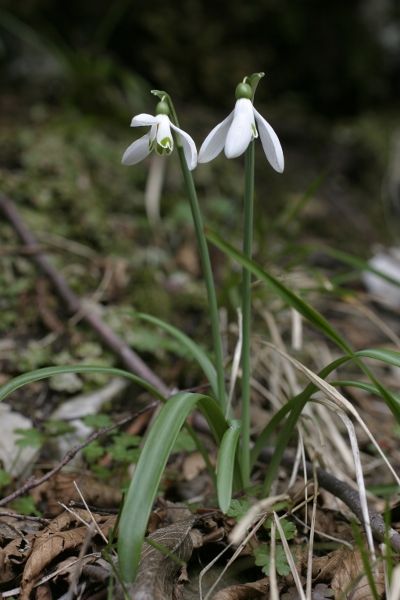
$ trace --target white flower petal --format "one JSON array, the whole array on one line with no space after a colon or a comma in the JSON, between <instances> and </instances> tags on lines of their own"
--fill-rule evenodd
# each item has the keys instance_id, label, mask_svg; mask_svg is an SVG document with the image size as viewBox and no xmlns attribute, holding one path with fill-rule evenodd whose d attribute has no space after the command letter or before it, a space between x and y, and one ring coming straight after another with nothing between
<instances>
[{"instance_id":1,"label":"white flower petal","mask_svg":"<svg viewBox=\"0 0 400 600\"><path fill-rule=\"evenodd\" d=\"M254 114L256 119L263 148L267 158L272 167L279 173L283 172L284 168L284 158L282 148L279 140L275 132L265 119L254 109Z\"/></svg>"},{"instance_id":2,"label":"white flower petal","mask_svg":"<svg viewBox=\"0 0 400 600\"><path fill-rule=\"evenodd\" d=\"M148 156L151 152L150 145L152 131L150 129L150 132L141 138L130 145L125 152L122 158L122 164L127 165L132 165L136 164Z\"/></svg>"},{"instance_id":3,"label":"white flower petal","mask_svg":"<svg viewBox=\"0 0 400 600\"><path fill-rule=\"evenodd\" d=\"M151 126L155 124L159 123L159 116L154 116L146 114L139 114L133 118L130 126L132 127L145 126Z\"/></svg>"},{"instance_id":4,"label":"white flower petal","mask_svg":"<svg viewBox=\"0 0 400 600\"><path fill-rule=\"evenodd\" d=\"M173 139L170 126L170 118L166 115L158 115L159 122L158 122L156 139L157 137L157 145L161 146L166 152L168 155L172 152L174 145Z\"/></svg>"},{"instance_id":5,"label":"white flower petal","mask_svg":"<svg viewBox=\"0 0 400 600\"><path fill-rule=\"evenodd\" d=\"M224 147L227 135L234 116L234 110L223 122L222 122L214 128L206 138L200 149L198 160L199 163L205 163L211 161L221 152Z\"/></svg>"},{"instance_id":6,"label":"white flower petal","mask_svg":"<svg viewBox=\"0 0 400 600\"><path fill-rule=\"evenodd\" d=\"M186 132L175 126L171 121L170 126L177 132L182 143L186 160L189 170L193 170L197 164L197 150L194 142L192 138Z\"/></svg>"},{"instance_id":7,"label":"white flower petal","mask_svg":"<svg viewBox=\"0 0 400 600\"><path fill-rule=\"evenodd\" d=\"M253 107L252 103L249 99L243 98L236 101L233 120L228 132L225 145L225 155L229 158L234 158L239 156L244 153L252 139L257 136L254 120Z\"/></svg>"}]
</instances>

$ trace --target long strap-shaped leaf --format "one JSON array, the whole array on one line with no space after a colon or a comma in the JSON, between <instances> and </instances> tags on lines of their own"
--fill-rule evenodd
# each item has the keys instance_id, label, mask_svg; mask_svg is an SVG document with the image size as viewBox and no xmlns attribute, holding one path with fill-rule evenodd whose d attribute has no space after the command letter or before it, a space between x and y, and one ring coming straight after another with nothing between
<instances>
[{"instance_id":1,"label":"long strap-shaped leaf","mask_svg":"<svg viewBox=\"0 0 400 600\"><path fill-rule=\"evenodd\" d=\"M220 508L223 513L227 512L229 508L231 500L234 469L236 449L239 438L242 425L240 421L236 420L228 421L229 427L224 434L219 451L217 466L217 488L218 500Z\"/></svg>"},{"instance_id":2,"label":"long strap-shaped leaf","mask_svg":"<svg viewBox=\"0 0 400 600\"><path fill-rule=\"evenodd\" d=\"M258 264L221 238L219 235L211 231L207 231L206 235L207 239L240 264L244 266L269 287L284 301L295 309L312 324L328 337L350 356L368 376L377 388L381 396L389 407L396 419L400 424L400 410L397 403L389 391L384 388L348 344L340 336L324 317L266 271Z\"/></svg>"},{"instance_id":3,"label":"long strap-shaped leaf","mask_svg":"<svg viewBox=\"0 0 400 600\"><path fill-rule=\"evenodd\" d=\"M303 409L305 404L318 389L313 383L309 383L303 392L293 398L282 406L260 433L251 452L251 467L252 469L263 447L268 441L273 432L286 415L289 412L297 405L297 409ZM380 349L369 349L356 352L357 356L372 358L385 362L394 366L400 367L400 353L395 351ZM358 387L380 396L380 391L373 385L362 382L347 381L331 382L329 383L334 386L346 386ZM345 356L335 360L318 373L319 378L324 379L333 371L343 364L351 360L351 356ZM390 393L400 407L400 395L391 391Z\"/></svg>"},{"instance_id":4,"label":"long strap-shaped leaf","mask_svg":"<svg viewBox=\"0 0 400 600\"><path fill-rule=\"evenodd\" d=\"M193 357L199 364L207 378L214 393L216 398L218 398L218 385L216 369L204 351L190 338L180 330L165 321L144 313L134 313L134 315L163 329L175 338Z\"/></svg>"},{"instance_id":5,"label":"long strap-shaped leaf","mask_svg":"<svg viewBox=\"0 0 400 600\"><path fill-rule=\"evenodd\" d=\"M116 376L123 376L137 383L150 392L161 401L166 402L166 398L151 385L143 379L127 371L117 368L102 366L76 365L70 365L66 366L57 366L38 369L16 377L6 383L0 387L0 402L9 394L19 388L29 383L57 375L68 373L99 373L108 374Z\"/></svg>"},{"instance_id":6,"label":"long strap-shaped leaf","mask_svg":"<svg viewBox=\"0 0 400 600\"><path fill-rule=\"evenodd\" d=\"M131 582L135 579L140 558L141 549L151 508L154 501L165 466L178 434L189 412L196 404L204 415L219 446L225 433L229 426L221 410L213 399L204 395L181 392L169 399L162 409L152 427L142 451L130 485L121 518L118 546L118 553L121 572L125 581Z\"/></svg>"}]
</instances>

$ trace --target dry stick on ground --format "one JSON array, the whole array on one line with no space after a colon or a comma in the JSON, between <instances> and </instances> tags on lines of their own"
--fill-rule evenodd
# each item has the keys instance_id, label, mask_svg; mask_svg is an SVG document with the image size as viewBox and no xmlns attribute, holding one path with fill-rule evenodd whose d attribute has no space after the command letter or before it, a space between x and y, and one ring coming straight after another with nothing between
<instances>
[{"instance_id":1,"label":"dry stick on ground","mask_svg":"<svg viewBox=\"0 0 400 600\"><path fill-rule=\"evenodd\" d=\"M344 502L362 523L363 519L359 493L344 482L331 475L321 468L317 468L317 475L319 486L337 497ZM381 541L385 541L386 523L378 513L369 507L369 515L372 531L375 537ZM285 451L280 464L288 469L292 469L295 459L293 455L290 451ZM400 553L400 534L390 528L389 532L390 541L393 548ZM272 458L275 448L273 447L264 447L260 455L260 459L268 462ZM313 477L313 463L306 461L307 476Z\"/></svg>"},{"instance_id":2,"label":"dry stick on ground","mask_svg":"<svg viewBox=\"0 0 400 600\"><path fill-rule=\"evenodd\" d=\"M117 422L109 426L101 428L95 432L86 440L70 449L58 465L39 479L33 476L28 479L25 484L8 496L0 500L0 506L3 506L33 488L37 487L49 479L62 469L80 450L89 445L92 441L116 428L121 426L147 411L154 410L159 403L158 401L154 401L136 413Z\"/></svg>"},{"instance_id":3,"label":"dry stick on ground","mask_svg":"<svg viewBox=\"0 0 400 600\"><path fill-rule=\"evenodd\" d=\"M83 318L100 336L104 341L115 353L119 355L129 370L141 377L150 383L164 395L169 397L169 391L166 385L147 366L94 312L87 312ZM78 298L72 291L65 280L58 272L43 253L34 252L32 256L35 261L52 282L58 293L65 302L69 310L74 314L82 308L82 304ZM317 471L320 486L341 499L361 521L362 520L361 507L358 493L343 482L328 474L322 468ZM13 202L0 193L0 207L6 217L14 227L23 242L27 247L37 249L38 243L21 218ZM25 485L8 497L0 501L1 506L30 489L49 479L53 474L59 470L83 447L90 441L87 441L71 450L57 467L40 479L29 478ZM374 511L369 509L372 530L375 536L380 540L384 539L385 529L385 521ZM391 542L394 549L400 553L400 535L391 529ZM289 453L285 453L281 463L289 467L293 466L293 456ZM262 456L266 460L271 458L273 449L264 448ZM307 470L312 477L312 464L307 462ZM96 439L97 435L102 435L98 432L88 440Z\"/></svg>"},{"instance_id":4,"label":"dry stick on ground","mask_svg":"<svg viewBox=\"0 0 400 600\"><path fill-rule=\"evenodd\" d=\"M164 396L169 397L170 391L163 381L146 365L136 353L119 338L112 329L108 327L94 311L84 313L83 320L94 329L112 351L120 357L128 369L151 384ZM74 315L84 307L79 299L70 288L64 278L55 268L44 253L40 252L32 253L32 258L49 278L57 292L64 301L69 311ZM37 249L38 243L34 236L27 227L18 212L14 203L0 192L0 207L5 216L14 227L20 238L27 248Z\"/></svg>"}]
</instances>

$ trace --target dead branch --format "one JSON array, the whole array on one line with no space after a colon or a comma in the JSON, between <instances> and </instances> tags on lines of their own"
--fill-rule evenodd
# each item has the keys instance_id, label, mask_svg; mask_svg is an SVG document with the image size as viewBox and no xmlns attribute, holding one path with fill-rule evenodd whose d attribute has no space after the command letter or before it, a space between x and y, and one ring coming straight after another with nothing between
<instances>
[{"instance_id":1,"label":"dead branch","mask_svg":"<svg viewBox=\"0 0 400 600\"><path fill-rule=\"evenodd\" d=\"M64 277L55 268L43 252L37 252L38 243L34 236L22 219L14 203L0 192L0 207L5 216L12 225L27 248L33 248L32 258L51 281L55 289L66 305L69 312L74 315L83 308L82 303L70 288ZM141 359L113 330L106 325L96 313L85 309L82 319L93 328L109 348L119 356L127 368L133 373L141 377L156 388L164 396L169 397L170 391L165 384Z\"/></svg>"},{"instance_id":2,"label":"dead branch","mask_svg":"<svg viewBox=\"0 0 400 600\"><path fill-rule=\"evenodd\" d=\"M362 510L358 491L354 490L346 483L338 479L321 468L317 468L317 475L319 486L343 501L359 520L363 522ZM373 509L369 508L369 515L372 531L376 539L380 541L385 541L385 533L387 528L384 519ZM295 461L294 455L289 451L285 451L281 461L281 465L288 469L292 469ZM390 541L393 548L400 553L400 534L393 530L389 530ZM275 451L275 447L264 447L260 455L260 459L269 462ZM306 461L307 476L313 477L313 463Z\"/></svg>"}]
</instances>

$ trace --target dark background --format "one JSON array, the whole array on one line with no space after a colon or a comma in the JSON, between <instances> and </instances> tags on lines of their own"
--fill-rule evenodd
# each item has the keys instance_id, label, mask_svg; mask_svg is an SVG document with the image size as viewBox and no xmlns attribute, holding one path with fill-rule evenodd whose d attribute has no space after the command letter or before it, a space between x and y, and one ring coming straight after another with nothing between
<instances>
[{"instance_id":1,"label":"dark background","mask_svg":"<svg viewBox=\"0 0 400 600\"><path fill-rule=\"evenodd\" d=\"M204 0L115 0L70 0L66 2L51 0L2 0L0 7L34 29L42 38L43 45L50 41L62 51L72 50L97 55L106 54L120 65L126 67L150 82L152 86L173 88L175 96L189 102L197 101L216 105L230 102L232 88L247 74L261 70L265 71L266 77L259 91L259 101L271 100L277 103L291 103L330 117L355 114L367 108L383 106L397 106L400 89L400 3L395 0L221 0L217 2ZM15 58L22 55L18 37L9 34L4 13L1 20L3 45L2 84L17 80L23 69L21 64L16 69Z\"/></svg>"},{"instance_id":2,"label":"dark background","mask_svg":"<svg viewBox=\"0 0 400 600\"><path fill-rule=\"evenodd\" d=\"M398 236L399 159L393 154L399 122L400 72L400 0L202 0L84 0L57 1L53 0L1 0L0 21L1 51L0 76L3 118L32 119L31 109L44 106L57 110L68 108L94 119L102 117L101 128L108 122L126 128L135 112L153 112L155 101L148 92L153 88L166 90L174 99L183 124L199 145L211 128L233 108L235 86L244 76L261 70L266 73L257 90L256 107L269 121L281 139L286 161L284 176L278 176L257 160L258 195L262 200L268 195L269 216L277 216L287 203L306 190L326 168L328 175L318 191L319 203L303 213L304 231L323 238L333 238L348 249L357 238L363 254L376 241L394 241ZM217 162L220 194L242 196L225 185L221 157ZM195 171L201 193L207 194L208 171ZM233 165L229 165L225 180L232 180ZM386 185L389 170L393 179Z\"/></svg>"}]
</instances>

